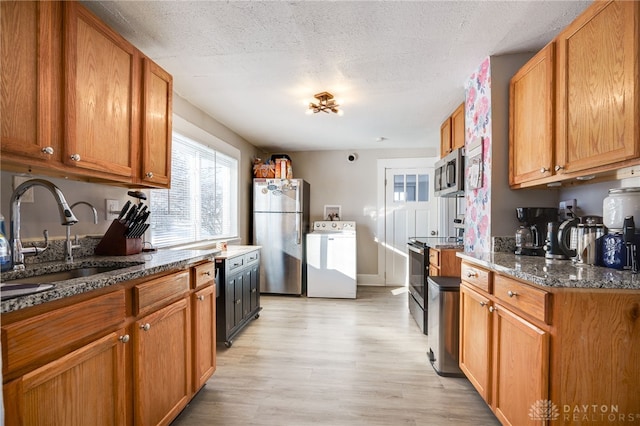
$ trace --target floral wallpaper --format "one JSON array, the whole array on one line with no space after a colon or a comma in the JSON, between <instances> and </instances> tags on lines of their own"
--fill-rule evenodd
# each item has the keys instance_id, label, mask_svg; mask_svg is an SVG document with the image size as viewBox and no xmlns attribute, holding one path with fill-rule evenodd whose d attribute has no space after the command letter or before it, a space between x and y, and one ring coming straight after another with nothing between
<instances>
[{"instance_id":1,"label":"floral wallpaper","mask_svg":"<svg viewBox=\"0 0 640 426\"><path fill-rule=\"evenodd\" d=\"M465 194L466 202L465 229L465 251L474 252L491 252L491 189L490 185L491 179L491 146L492 134L491 111L491 85L490 58L486 57L475 72L471 75L465 86L465 139L467 147L478 138L482 138L483 151L482 164L482 186L477 189L467 189ZM465 172L465 178L468 183L470 170L468 166Z\"/></svg>"}]
</instances>

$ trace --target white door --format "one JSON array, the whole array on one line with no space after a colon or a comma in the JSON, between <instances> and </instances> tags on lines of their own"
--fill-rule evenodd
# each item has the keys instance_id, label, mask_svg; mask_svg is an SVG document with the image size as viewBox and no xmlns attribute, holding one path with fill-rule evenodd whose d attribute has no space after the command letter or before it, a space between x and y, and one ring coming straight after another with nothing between
<instances>
[{"instance_id":1,"label":"white door","mask_svg":"<svg viewBox=\"0 0 640 426\"><path fill-rule=\"evenodd\" d=\"M408 262L407 245L408 239L412 237L428 237L437 235L438 223L438 198L433 196L433 185L434 167L426 167L422 168L385 168L385 175L385 274L385 285L407 285L407 266Z\"/></svg>"}]
</instances>

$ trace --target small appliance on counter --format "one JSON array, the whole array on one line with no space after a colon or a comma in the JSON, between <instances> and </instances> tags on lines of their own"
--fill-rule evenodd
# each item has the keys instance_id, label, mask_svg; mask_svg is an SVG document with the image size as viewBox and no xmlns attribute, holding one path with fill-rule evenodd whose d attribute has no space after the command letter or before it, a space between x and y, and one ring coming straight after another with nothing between
<instances>
[{"instance_id":1,"label":"small appliance on counter","mask_svg":"<svg viewBox=\"0 0 640 426\"><path fill-rule=\"evenodd\" d=\"M548 226L547 223L556 221L558 217L558 208L536 207L520 207L516 209L516 214L518 221L522 223L515 233L516 243L515 255L543 256L545 253L544 248L545 244L545 240L544 236Z\"/></svg>"},{"instance_id":2,"label":"small appliance on counter","mask_svg":"<svg viewBox=\"0 0 640 426\"><path fill-rule=\"evenodd\" d=\"M557 237L561 252L567 257L578 264L583 264L592 265L597 264L600 241L599 240L605 233L605 227L602 222L603 218L600 216L583 216L570 219L563 222L559 225Z\"/></svg>"}]
</instances>

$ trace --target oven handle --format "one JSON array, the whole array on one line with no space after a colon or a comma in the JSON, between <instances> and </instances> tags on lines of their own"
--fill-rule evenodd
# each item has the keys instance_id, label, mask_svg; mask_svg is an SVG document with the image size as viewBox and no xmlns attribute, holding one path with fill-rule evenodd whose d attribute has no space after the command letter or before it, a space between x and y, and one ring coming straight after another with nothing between
<instances>
[{"instance_id":1,"label":"oven handle","mask_svg":"<svg viewBox=\"0 0 640 426\"><path fill-rule=\"evenodd\" d=\"M415 247L411 245L409 245L407 246L409 250L418 254L424 255L424 249L422 248Z\"/></svg>"}]
</instances>

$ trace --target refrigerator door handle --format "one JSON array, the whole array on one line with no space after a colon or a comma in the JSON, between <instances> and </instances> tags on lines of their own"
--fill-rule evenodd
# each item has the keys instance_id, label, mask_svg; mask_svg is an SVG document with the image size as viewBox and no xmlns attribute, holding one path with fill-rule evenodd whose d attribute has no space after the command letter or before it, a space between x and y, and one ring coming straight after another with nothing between
<instances>
[{"instance_id":1,"label":"refrigerator door handle","mask_svg":"<svg viewBox=\"0 0 640 426\"><path fill-rule=\"evenodd\" d=\"M295 217L296 217L295 221L296 231L296 242L299 246L301 244L302 238L301 216L301 215L296 213Z\"/></svg>"}]
</instances>

